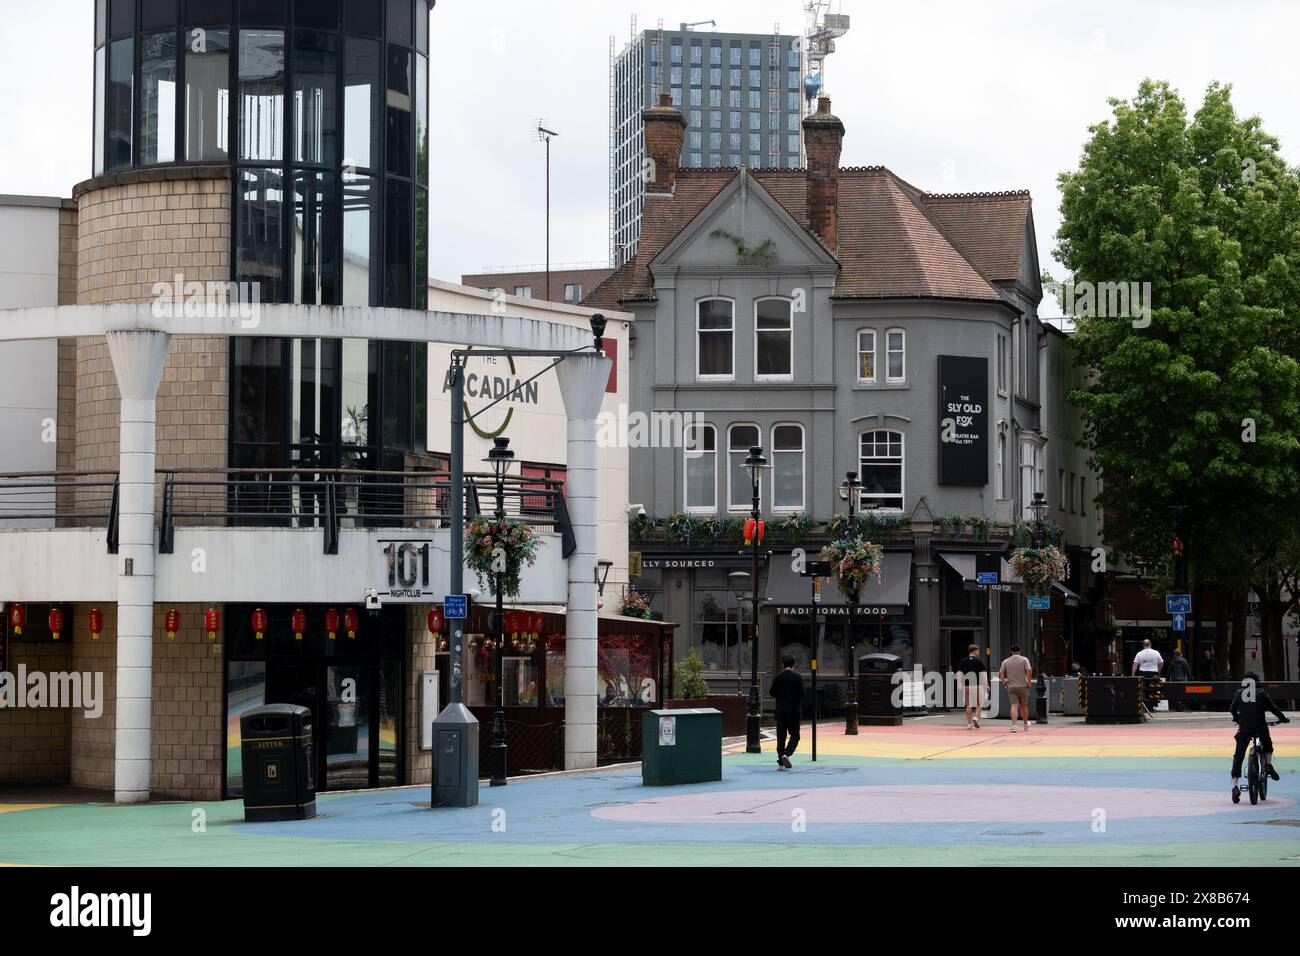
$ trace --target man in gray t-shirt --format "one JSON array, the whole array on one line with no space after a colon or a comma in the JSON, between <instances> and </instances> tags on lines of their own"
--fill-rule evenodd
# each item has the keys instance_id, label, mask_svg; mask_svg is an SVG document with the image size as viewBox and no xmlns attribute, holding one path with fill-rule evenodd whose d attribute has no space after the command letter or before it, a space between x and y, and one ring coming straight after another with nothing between
<instances>
[{"instance_id":1,"label":"man in gray t-shirt","mask_svg":"<svg viewBox=\"0 0 1300 956\"><path fill-rule=\"evenodd\" d=\"M1032 679L1032 667L1028 659L1021 655L1021 648L1019 644L1011 644L1011 655L1002 662L999 673L999 678L1006 689L1010 705L1011 732L1016 732L1017 711L1019 710L1025 732L1029 730L1028 714L1029 708L1029 689Z\"/></svg>"}]
</instances>

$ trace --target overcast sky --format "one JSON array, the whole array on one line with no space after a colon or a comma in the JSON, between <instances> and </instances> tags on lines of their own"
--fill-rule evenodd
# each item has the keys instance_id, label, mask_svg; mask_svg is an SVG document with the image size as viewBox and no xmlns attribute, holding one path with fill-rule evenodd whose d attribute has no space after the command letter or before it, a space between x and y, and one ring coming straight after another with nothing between
<instances>
[{"instance_id":1,"label":"overcast sky","mask_svg":"<svg viewBox=\"0 0 1300 956\"><path fill-rule=\"evenodd\" d=\"M1057 222L1056 174L1075 165L1089 124L1108 116L1107 96L1131 97L1143 76L1170 80L1194 110L1211 80L1230 82L1239 113L1261 115L1292 164L1300 164L1300 0L913 0L907 3L842 0L852 26L826 65L827 92L846 127L843 165L885 164L905 179L931 192L1031 189L1041 257L1058 277L1064 272L1049 259ZM497 0L439 0L431 20L432 209L430 273L452 280L485 267L541 263L544 257L544 148L534 133L539 116L560 135L552 144L552 263L603 261L607 256L608 61L610 36L619 50L628 41L633 13L642 29L712 18L725 31L803 33L803 11L798 0L698 0L657 4L602 0ZM92 0L2 0L5 27L0 41L0 193L68 196L73 185L90 175L91 124Z\"/></svg>"}]
</instances>

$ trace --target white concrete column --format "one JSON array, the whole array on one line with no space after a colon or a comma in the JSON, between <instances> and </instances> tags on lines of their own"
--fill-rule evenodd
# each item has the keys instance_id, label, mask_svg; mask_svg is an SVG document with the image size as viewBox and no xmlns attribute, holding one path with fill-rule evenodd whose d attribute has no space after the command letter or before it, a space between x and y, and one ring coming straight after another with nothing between
<instances>
[{"instance_id":1,"label":"white concrete column","mask_svg":"<svg viewBox=\"0 0 1300 956\"><path fill-rule=\"evenodd\" d=\"M597 766L597 586L595 582L597 538L597 421L612 360L592 354L579 354L565 359L556 367L567 416L566 503L577 547L568 559L568 596L566 630L565 711L565 769L588 769Z\"/></svg>"},{"instance_id":2,"label":"white concrete column","mask_svg":"<svg viewBox=\"0 0 1300 956\"><path fill-rule=\"evenodd\" d=\"M116 709L114 788L117 803L145 802L149 799L155 542L154 537L156 396L169 346L169 336L162 332L131 330L105 333L121 395L119 466Z\"/></svg>"}]
</instances>

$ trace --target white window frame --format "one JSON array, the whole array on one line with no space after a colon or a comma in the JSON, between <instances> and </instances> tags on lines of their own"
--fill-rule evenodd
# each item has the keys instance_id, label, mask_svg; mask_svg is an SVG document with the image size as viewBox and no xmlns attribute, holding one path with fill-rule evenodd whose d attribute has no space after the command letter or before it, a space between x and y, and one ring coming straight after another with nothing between
<instances>
[{"instance_id":1,"label":"white window frame","mask_svg":"<svg viewBox=\"0 0 1300 956\"><path fill-rule=\"evenodd\" d=\"M771 504L773 513L799 513L804 511L806 503L807 465L806 433L803 425L798 422L786 421L774 423L769 433L772 465L770 487ZM776 485L775 468L777 455L791 455L796 453L793 449L778 450L775 439L775 433L778 428L797 428L801 437L798 451L800 466L800 495L798 504L779 505L776 500Z\"/></svg>"},{"instance_id":2,"label":"white window frame","mask_svg":"<svg viewBox=\"0 0 1300 956\"><path fill-rule=\"evenodd\" d=\"M792 381L795 357L793 343L793 301L790 297L779 296L765 296L755 299L753 303L753 372L755 381ZM758 311L759 303L765 301L776 301L785 302L789 307L786 333L788 337L789 364L790 372L783 374L760 374L758 370ZM765 330L769 332L778 332L781 330Z\"/></svg>"},{"instance_id":3,"label":"white window frame","mask_svg":"<svg viewBox=\"0 0 1300 956\"><path fill-rule=\"evenodd\" d=\"M735 380L736 320L736 300L730 297L720 296L707 296L696 300L695 307L696 318L695 323L695 375L697 381L709 381L730 382ZM701 307L704 303L713 301L727 302L731 308L731 372L724 374L703 374L700 370L700 337L702 333L700 326ZM710 334L719 334L721 330L702 330Z\"/></svg>"},{"instance_id":4,"label":"white window frame","mask_svg":"<svg viewBox=\"0 0 1300 956\"><path fill-rule=\"evenodd\" d=\"M859 466L858 471L860 480L863 472L863 464L868 461L880 461L887 460L875 457L868 459L863 456L861 443L864 435L884 432L888 435L898 435L900 450L898 463L900 471L900 480L899 503L897 507L890 507L880 506L872 510L882 513L900 513L904 511L906 500L906 441L905 434L899 430L884 428L873 428L860 431L857 436L858 448L857 453ZM867 494L865 489L859 492L859 509L864 508ZM890 441L887 437L886 444Z\"/></svg>"},{"instance_id":5,"label":"white window frame","mask_svg":"<svg viewBox=\"0 0 1300 956\"><path fill-rule=\"evenodd\" d=\"M754 430L754 440L753 445L761 445L762 428L753 422L734 422L728 425L726 433L727 439L726 458L727 484L727 511L734 513L748 513L752 506L752 482L748 482L744 489L744 501L740 504L733 503L733 493L732 481L734 474L732 463L732 455L738 452L732 448L732 433L739 428L749 428ZM751 444L745 444L743 451L747 458ZM760 499L762 489L760 479Z\"/></svg>"},{"instance_id":6,"label":"white window frame","mask_svg":"<svg viewBox=\"0 0 1300 956\"><path fill-rule=\"evenodd\" d=\"M581 301L582 295L582 283L565 283L565 293L564 302L571 304L577 304ZM572 298L569 297L569 289L575 290Z\"/></svg>"},{"instance_id":7,"label":"white window frame","mask_svg":"<svg viewBox=\"0 0 1300 956\"><path fill-rule=\"evenodd\" d=\"M886 360L885 377L885 383L902 383L906 381L906 343L905 330L899 327L894 327L886 330L885 334L886 342L886 349L885 356ZM890 348L890 337L895 334L899 336L901 346L897 351L900 356L901 370L898 376L890 375L890 355L895 351Z\"/></svg>"},{"instance_id":8,"label":"white window frame","mask_svg":"<svg viewBox=\"0 0 1300 956\"><path fill-rule=\"evenodd\" d=\"M688 424L683 429L683 509L684 513L701 514L717 513L717 466L718 454L717 427L710 423ZM712 455L714 475L712 496L713 505L691 505L689 497L689 465L692 460L698 460L707 455ZM701 451L693 457L688 453L692 442L688 436L694 435L697 430L709 430L713 432L714 440L714 451Z\"/></svg>"},{"instance_id":9,"label":"white window frame","mask_svg":"<svg viewBox=\"0 0 1300 956\"><path fill-rule=\"evenodd\" d=\"M859 384L876 384L879 378L878 349L878 337L874 328L859 328L856 333L855 364L856 362L855 376ZM862 337L866 332L871 334L872 374L872 378L864 378L861 373Z\"/></svg>"},{"instance_id":10,"label":"white window frame","mask_svg":"<svg viewBox=\"0 0 1300 956\"><path fill-rule=\"evenodd\" d=\"M518 286L514 286L513 294L517 297L531 299L532 297L532 289L531 285L522 285Z\"/></svg>"}]
</instances>

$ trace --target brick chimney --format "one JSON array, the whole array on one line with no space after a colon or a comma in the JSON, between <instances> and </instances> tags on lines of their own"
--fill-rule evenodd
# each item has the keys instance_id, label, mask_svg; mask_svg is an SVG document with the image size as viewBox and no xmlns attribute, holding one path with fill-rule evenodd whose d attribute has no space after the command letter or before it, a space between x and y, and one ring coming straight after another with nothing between
<instances>
[{"instance_id":1,"label":"brick chimney","mask_svg":"<svg viewBox=\"0 0 1300 956\"><path fill-rule=\"evenodd\" d=\"M648 193L672 193L675 185L686 123L683 113L672 105L672 96L668 93L661 93L658 106L643 109L642 114L647 155L653 162L653 177L647 182L646 189Z\"/></svg>"},{"instance_id":2,"label":"brick chimney","mask_svg":"<svg viewBox=\"0 0 1300 956\"><path fill-rule=\"evenodd\" d=\"M837 249L837 184L844 125L830 110L830 98L819 97L817 111L802 120L807 161L806 178L806 204L809 226L832 251Z\"/></svg>"}]
</instances>

